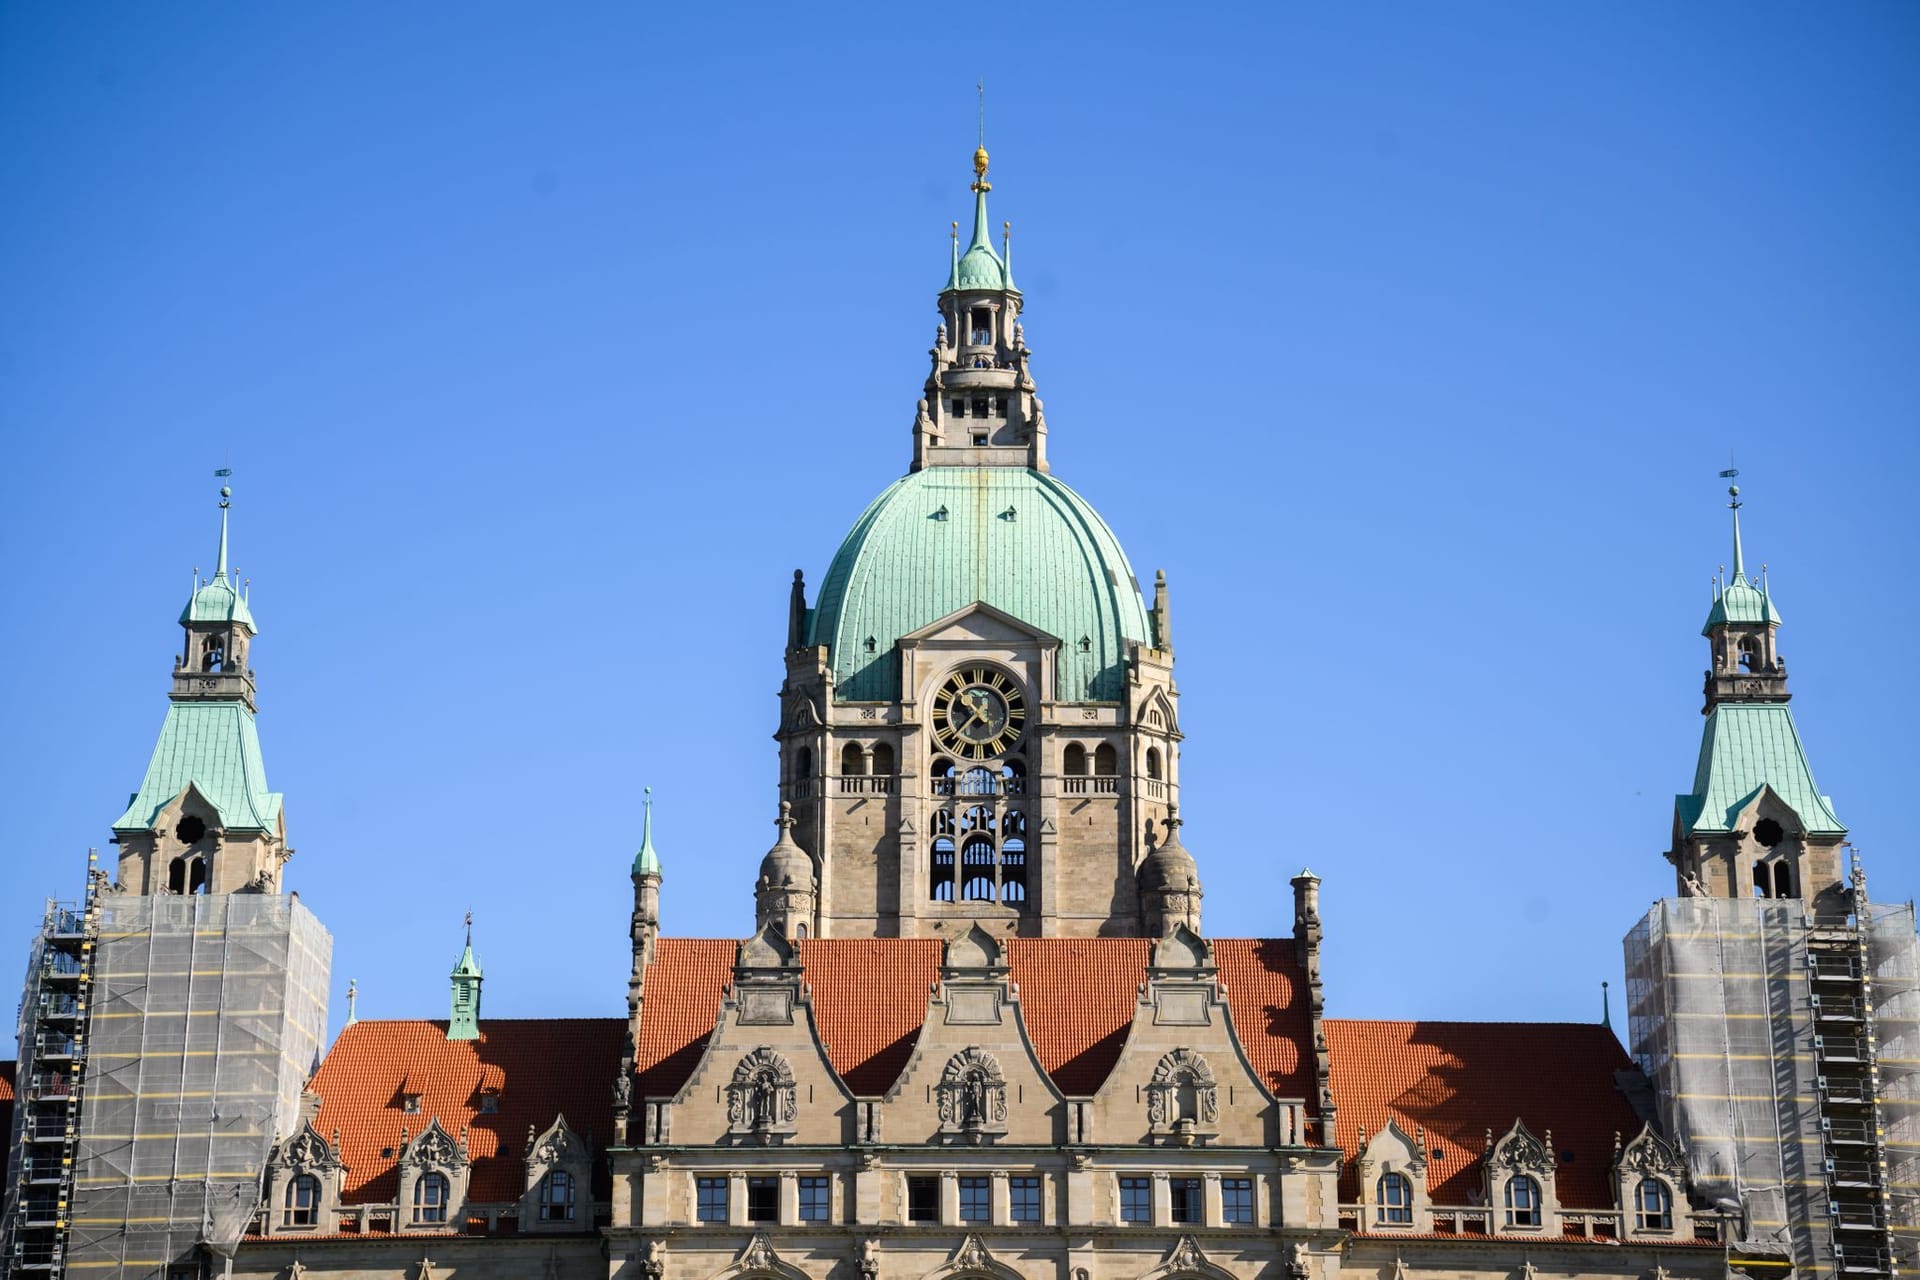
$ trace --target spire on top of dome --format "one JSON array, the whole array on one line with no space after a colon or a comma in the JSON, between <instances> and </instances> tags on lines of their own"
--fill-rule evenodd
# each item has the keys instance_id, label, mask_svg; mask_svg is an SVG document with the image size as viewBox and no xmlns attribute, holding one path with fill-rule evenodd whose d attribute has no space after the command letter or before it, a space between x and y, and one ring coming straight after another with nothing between
<instances>
[{"instance_id":1,"label":"spire on top of dome","mask_svg":"<svg viewBox=\"0 0 1920 1280\"><path fill-rule=\"evenodd\" d=\"M662 866L651 837L651 787L644 789L643 841L633 861L631 874L636 876L645 874L662 875Z\"/></svg>"},{"instance_id":2,"label":"spire on top of dome","mask_svg":"<svg viewBox=\"0 0 1920 1280\"><path fill-rule=\"evenodd\" d=\"M201 622L241 623L257 634L257 629L246 599L229 567L229 513L232 489L224 484L220 490L219 504L221 521L215 573L209 581L196 583L195 589L179 619L182 624ZM222 468L214 474L222 478L230 476L230 469Z\"/></svg>"},{"instance_id":3,"label":"spire on top of dome","mask_svg":"<svg viewBox=\"0 0 1920 1280\"><path fill-rule=\"evenodd\" d=\"M970 189L975 193L975 209L973 229L969 245L955 260L947 288L951 290L989 290L1017 292L1005 262L992 246L986 194L993 188L988 176L990 157L984 145L984 112L982 87L981 138L972 159L975 177Z\"/></svg>"},{"instance_id":4,"label":"spire on top of dome","mask_svg":"<svg viewBox=\"0 0 1920 1280\"><path fill-rule=\"evenodd\" d=\"M1781 619L1771 601L1769 589L1749 577L1745 571L1743 545L1738 514L1742 504L1738 484L1728 486L1729 506L1732 513L1733 557L1732 573L1724 582L1718 583L1709 616L1701 632L1709 636L1715 627L1730 624L1780 625ZM1720 474L1722 478L1733 480L1739 475L1737 469L1730 468Z\"/></svg>"}]
</instances>

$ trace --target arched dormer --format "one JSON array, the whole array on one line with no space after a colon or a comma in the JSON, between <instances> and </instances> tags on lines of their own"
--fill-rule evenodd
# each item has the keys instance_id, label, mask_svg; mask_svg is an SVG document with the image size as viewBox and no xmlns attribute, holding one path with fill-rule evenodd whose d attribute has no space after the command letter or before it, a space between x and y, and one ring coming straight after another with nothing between
<instances>
[{"instance_id":1,"label":"arched dormer","mask_svg":"<svg viewBox=\"0 0 1920 1280\"><path fill-rule=\"evenodd\" d=\"M276 1145L267 1165L264 1207L267 1211L265 1221L267 1234L296 1233L327 1234L336 1230L345 1168L338 1155L338 1135L329 1143L309 1122L293 1137Z\"/></svg>"},{"instance_id":2,"label":"arched dormer","mask_svg":"<svg viewBox=\"0 0 1920 1280\"><path fill-rule=\"evenodd\" d=\"M403 1129L398 1169L399 1187L397 1228L401 1230L458 1230L464 1223L471 1163L464 1132L457 1143L434 1117L420 1134L408 1140Z\"/></svg>"},{"instance_id":3,"label":"arched dormer","mask_svg":"<svg viewBox=\"0 0 1920 1280\"><path fill-rule=\"evenodd\" d=\"M572 1130L562 1114L537 1138L530 1127L525 1155L525 1189L520 1204L519 1229L523 1232L588 1232L594 1228L594 1209L591 1185L594 1153L585 1138Z\"/></svg>"},{"instance_id":4,"label":"arched dormer","mask_svg":"<svg viewBox=\"0 0 1920 1280\"><path fill-rule=\"evenodd\" d=\"M1519 1119L1497 1142L1489 1129L1483 1167L1492 1227L1496 1234L1558 1234L1557 1161L1549 1129L1543 1138L1535 1138Z\"/></svg>"},{"instance_id":5,"label":"arched dormer","mask_svg":"<svg viewBox=\"0 0 1920 1280\"><path fill-rule=\"evenodd\" d=\"M1432 1230L1432 1205L1427 1182L1428 1156L1423 1134L1418 1131L1411 1137L1391 1118L1388 1124L1364 1143L1356 1167L1364 1230L1427 1232Z\"/></svg>"},{"instance_id":6,"label":"arched dormer","mask_svg":"<svg viewBox=\"0 0 1920 1280\"><path fill-rule=\"evenodd\" d=\"M1677 1148L1656 1134L1649 1123L1623 1148L1616 1133L1613 1167L1616 1203L1621 1212L1622 1233L1625 1238L1657 1240L1691 1237L1687 1211L1685 1162Z\"/></svg>"}]
</instances>

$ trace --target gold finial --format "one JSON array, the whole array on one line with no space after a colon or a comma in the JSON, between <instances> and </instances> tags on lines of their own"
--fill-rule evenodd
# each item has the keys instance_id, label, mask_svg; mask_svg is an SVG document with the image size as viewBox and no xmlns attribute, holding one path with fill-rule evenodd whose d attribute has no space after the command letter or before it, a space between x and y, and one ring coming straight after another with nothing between
<instances>
[{"instance_id":1,"label":"gold finial","mask_svg":"<svg viewBox=\"0 0 1920 1280\"><path fill-rule=\"evenodd\" d=\"M979 143L973 157L973 162L976 180L971 188L976 191L990 190L991 186L986 180L989 162L989 156L984 144L984 84L983 80L976 85L979 98Z\"/></svg>"}]
</instances>

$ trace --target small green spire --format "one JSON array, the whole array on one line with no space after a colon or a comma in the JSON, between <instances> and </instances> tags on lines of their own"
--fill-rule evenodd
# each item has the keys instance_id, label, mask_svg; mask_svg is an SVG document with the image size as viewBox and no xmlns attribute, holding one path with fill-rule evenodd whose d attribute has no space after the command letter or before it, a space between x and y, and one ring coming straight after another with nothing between
<instances>
[{"instance_id":1,"label":"small green spire","mask_svg":"<svg viewBox=\"0 0 1920 1280\"><path fill-rule=\"evenodd\" d=\"M1736 483L1729 486L1728 492L1730 497L1729 506L1732 512L1733 542L1733 572L1735 579L1745 581L1743 552L1738 513L1742 504L1739 499L1740 490Z\"/></svg>"},{"instance_id":2,"label":"small green spire","mask_svg":"<svg viewBox=\"0 0 1920 1280\"><path fill-rule=\"evenodd\" d=\"M216 578L224 578L228 572L228 518L231 494L231 487L223 485L220 490L221 530L217 557Z\"/></svg>"},{"instance_id":3,"label":"small green spire","mask_svg":"<svg viewBox=\"0 0 1920 1280\"><path fill-rule=\"evenodd\" d=\"M451 1012L447 1034L448 1041L472 1041L480 1038L479 1021L483 972L471 946L472 914L470 910L465 916L466 940L462 955L451 974L452 986Z\"/></svg>"},{"instance_id":4,"label":"small green spire","mask_svg":"<svg viewBox=\"0 0 1920 1280\"><path fill-rule=\"evenodd\" d=\"M646 874L657 876L662 875L662 866L651 836L651 787L645 789L642 844L633 861L631 874L635 876Z\"/></svg>"},{"instance_id":5,"label":"small green spire","mask_svg":"<svg viewBox=\"0 0 1920 1280\"><path fill-rule=\"evenodd\" d=\"M1018 292L1011 271L1011 226L1010 221L1004 221L1003 228L1002 269L1006 290L1013 292Z\"/></svg>"}]
</instances>

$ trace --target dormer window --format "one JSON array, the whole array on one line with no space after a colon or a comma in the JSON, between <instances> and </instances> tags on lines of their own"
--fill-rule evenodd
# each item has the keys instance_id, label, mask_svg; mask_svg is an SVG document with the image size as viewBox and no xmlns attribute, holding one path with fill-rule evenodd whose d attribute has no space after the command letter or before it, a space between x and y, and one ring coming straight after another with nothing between
<instances>
[{"instance_id":1,"label":"dormer window","mask_svg":"<svg viewBox=\"0 0 1920 1280\"><path fill-rule=\"evenodd\" d=\"M487 1091L480 1094L478 1100L478 1111L483 1114L498 1114L500 1097L498 1091Z\"/></svg>"},{"instance_id":2,"label":"dormer window","mask_svg":"<svg viewBox=\"0 0 1920 1280\"><path fill-rule=\"evenodd\" d=\"M421 1110L422 1098L419 1093L404 1093L401 1100L403 1113L417 1113Z\"/></svg>"}]
</instances>

